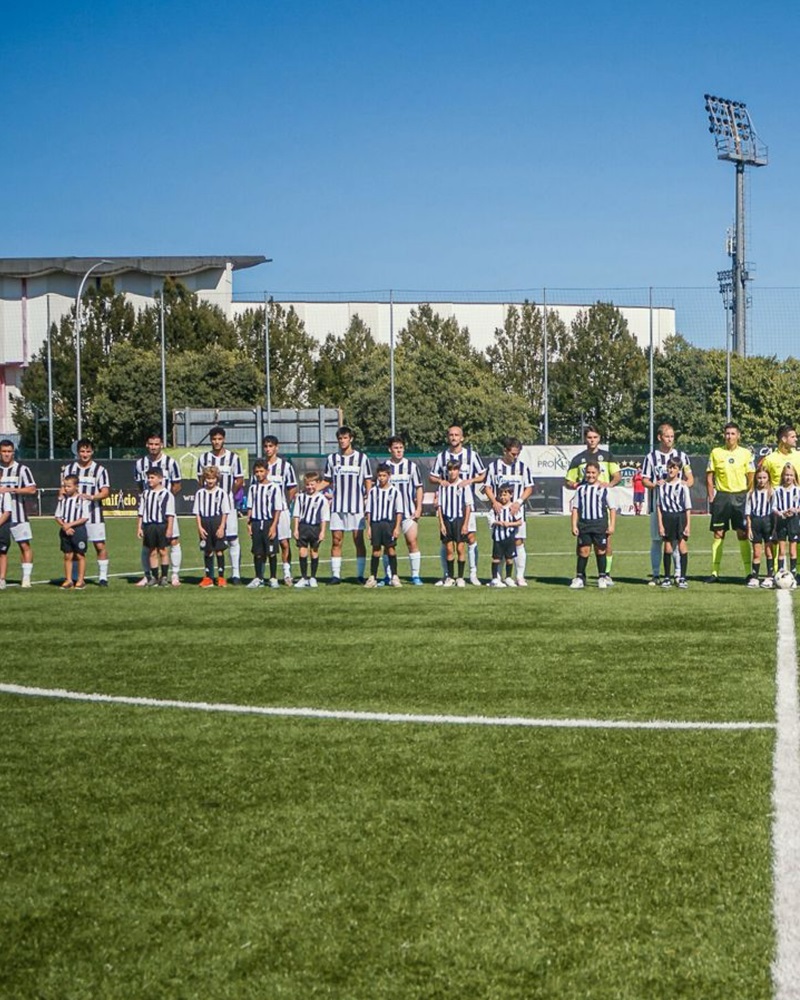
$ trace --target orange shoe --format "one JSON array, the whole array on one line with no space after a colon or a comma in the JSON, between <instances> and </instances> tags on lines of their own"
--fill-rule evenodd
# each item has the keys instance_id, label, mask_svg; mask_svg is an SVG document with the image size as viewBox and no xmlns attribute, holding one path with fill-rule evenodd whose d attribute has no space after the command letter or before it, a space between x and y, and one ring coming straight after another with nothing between
<instances>
[{"instance_id":1,"label":"orange shoe","mask_svg":"<svg viewBox=\"0 0 800 1000\"><path fill-rule=\"evenodd\" d=\"M217 580L217 586L220 587L225 587L228 585L226 580L224 577L220 576Z\"/></svg>"},{"instance_id":2,"label":"orange shoe","mask_svg":"<svg viewBox=\"0 0 800 1000\"><path fill-rule=\"evenodd\" d=\"M199 587L206 588L213 587L213 581L210 577L205 577L199 582Z\"/></svg>"}]
</instances>

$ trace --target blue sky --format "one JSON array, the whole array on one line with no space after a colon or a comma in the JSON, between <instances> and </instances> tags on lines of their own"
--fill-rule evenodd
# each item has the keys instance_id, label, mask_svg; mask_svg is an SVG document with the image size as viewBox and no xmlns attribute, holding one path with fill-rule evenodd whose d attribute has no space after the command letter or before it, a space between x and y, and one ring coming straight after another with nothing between
<instances>
[{"instance_id":1,"label":"blue sky","mask_svg":"<svg viewBox=\"0 0 800 1000\"><path fill-rule=\"evenodd\" d=\"M723 237L733 220L734 168L717 160L702 101L706 91L747 102L771 164L748 175L749 249L760 286L800 286L797 98L800 9L790 3L542 3L434 2L245 2L43 2L4 12L0 51L5 146L0 168L3 198L0 256L265 253L274 263L237 276L237 291L351 291L388 288L441 290L715 285L716 271L727 266Z\"/></svg>"}]
</instances>

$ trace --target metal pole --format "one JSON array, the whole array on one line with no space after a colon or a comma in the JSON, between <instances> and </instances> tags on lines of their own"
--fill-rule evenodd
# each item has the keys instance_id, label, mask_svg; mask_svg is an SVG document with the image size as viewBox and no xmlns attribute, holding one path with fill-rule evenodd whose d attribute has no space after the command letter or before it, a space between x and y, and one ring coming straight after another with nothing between
<instances>
[{"instance_id":1,"label":"metal pole","mask_svg":"<svg viewBox=\"0 0 800 1000\"><path fill-rule=\"evenodd\" d=\"M394 331L393 290L390 289L389 296L390 343L390 419L391 435L394 436L396 432L396 409L395 386L395 346Z\"/></svg>"},{"instance_id":2,"label":"metal pole","mask_svg":"<svg viewBox=\"0 0 800 1000\"><path fill-rule=\"evenodd\" d=\"M54 460L54 425L53 402L52 358L51 327L50 295L48 292L46 298L47 322L47 374L48 396L48 417L49 451L48 456L50 460Z\"/></svg>"},{"instance_id":3,"label":"metal pole","mask_svg":"<svg viewBox=\"0 0 800 1000\"><path fill-rule=\"evenodd\" d=\"M549 377L548 358L549 354L547 312L546 293L546 288L542 288L542 295L543 319L543 429L544 445L549 444Z\"/></svg>"},{"instance_id":4,"label":"metal pole","mask_svg":"<svg viewBox=\"0 0 800 1000\"><path fill-rule=\"evenodd\" d=\"M166 376L166 352L165 329L165 313L164 292L162 287L160 298L160 335L161 367L161 385L162 419L162 439L167 445L167 399Z\"/></svg>"},{"instance_id":5,"label":"metal pole","mask_svg":"<svg viewBox=\"0 0 800 1000\"><path fill-rule=\"evenodd\" d=\"M650 451L654 451L654 341L653 318L653 291L652 286L649 289L649 431Z\"/></svg>"},{"instance_id":6,"label":"metal pole","mask_svg":"<svg viewBox=\"0 0 800 1000\"><path fill-rule=\"evenodd\" d=\"M726 307L726 421L731 422L731 367L732 335L731 310Z\"/></svg>"},{"instance_id":7,"label":"metal pole","mask_svg":"<svg viewBox=\"0 0 800 1000\"><path fill-rule=\"evenodd\" d=\"M745 265L745 232L744 219L745 215L744 194L744 162L736 162L736 210L735 225L736 231L734 265L734 317L733 348L736 353L746 357L746 285L747 277Z\"/></svg>"},{"instance_id":8,"label":"metal pole","mask_svg":"<svg viewBox=\"0 0 800 1000\"><path fill-rule=\"evenodd\" d=\"M266 291L264 297L264 335L265 357L265 397L267 416L267 433L272 434L271 393L270 360L269 315L269 303Z\"/></svg>"},{"instance_id":9,"label":"metal pole","mask_svg":"<svg viewBox=\"0 0 800 1000\"><path fill-rule=\"evenodd\" d=\"M76 343L76 427L78 440L82 439L82 417L81 352L81 326L82 322L81 303L84 286L91 273L97 268L110 262L106 260L99 260L85 272L79 286L76 303L76 321L75 325Z\"/></svg>"}]
</instances>

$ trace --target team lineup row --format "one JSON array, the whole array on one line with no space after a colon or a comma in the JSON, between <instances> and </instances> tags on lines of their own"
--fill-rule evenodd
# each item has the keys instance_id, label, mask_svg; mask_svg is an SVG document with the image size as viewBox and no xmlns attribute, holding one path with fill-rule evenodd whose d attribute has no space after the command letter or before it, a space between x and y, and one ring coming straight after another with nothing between
<instances>
[{"instance_id":1,"label":"team lineup row","mask_svg":"<svg viewBox=\"0 0 800 1000\"><path fill-rule=\"evenodd\" d=\"M247 526L256 573L249 587L289 585L315 587L321 545L330 530L330 584L340 583L344 535L352 534L359 580L368 586L401 585L397 570L397 542L403 534L409 554L411 583L421 585L417 524L422 512L423 486L418 466L405 457L402 438L390 438L387 457L374 474L368 456L354 447L352 430L344 426L337 431L338 450L328 455L321 473L307 473L301 488L291 463L279 455L279 440L267 434L247 492ZM525 504L535 485L516 438L505 439L502 456L485 465L456 424L447 431L447 446L435 458L430 474L441 535L442 586L480 585L473 485L481 484L490 505L488 518L492 540L492 586L526 586ZM793 426L779 427L777 448L761 462L757 476L751 451L741 446L738 426L727 424L722 446L712 450L706 471L713 537L711 582L718 580L724 535L731 527L738 535L748 585L758 587L761 556L766 556L766 586L772 582L776 551L795 574L797 541L800 534L800 456ZM651 491L651 585L686 587L693 479L688 456L674 447L675 431L668 423L658 427L658 446L647 455L641 469L644 486ZM198 489L193 508L206 571L200 586L225 586L225 553L230 558L231 583L241 583L241 548L234 494L245 485L240 457L225 447L225 430L218 426L209 433L211 448L197 458ZM585 587L588 557L594 549L600 588L610 586L615 513L609 492L621 479L619 468L594 425L585 428L584 449L572 460L563 485L573 492L571 526L578 545L574 589ZM182 548L174 498L183 488L178 463L164 452L161 436L153 433L146 442L146 454L135 462L135 479L141 491L136 530L142 542L142 586L180 586ZM109 565L102 505L111 492L107 471L95 460L92 441L78 441L77 459L64 467L56 516L65 563L65 589L83 589L88 545L96 549L100 586L107 586ZM22 558L22 587L30 587L33 569L32 532L23 500L37 491L30 469L16 460L12 441L0 441L0 590L5 586L9 547L16 541ZM291 538L297 544L300 576L295 583L291 563ZM368 575L365 536L371 547ZM378 573L382 555L385 575Z\"/></svg>"}]
</instances>

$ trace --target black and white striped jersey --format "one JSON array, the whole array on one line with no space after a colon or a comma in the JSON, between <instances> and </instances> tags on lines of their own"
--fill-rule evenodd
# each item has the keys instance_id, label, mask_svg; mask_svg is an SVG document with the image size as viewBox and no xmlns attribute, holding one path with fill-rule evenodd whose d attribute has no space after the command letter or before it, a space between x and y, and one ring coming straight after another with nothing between
<instances>
[{"instance_id":1,"label":"black and white striped jersey","mask_svg":"<svg viewBox=\"0 0 800 1000\"><path fill-rule=\"evenodd\" d=\"M746 516L759 518L768 517L773 513L773 505L771 492L765 489L756 489L748 493L745 508Z\"/></svg>"},{"instance_id":2,"label":"black and white striped jersey","mask_svg":"<svg viewBox=\"0 0 800 1000\"><path fill-rule=\"evenodd\" d=\"M109 477L106 468L92 460L87 466L81 466L77 460L66 465L62 471L62 478L72 474L78 477L78 490L83 495L93 495L106 488L110 488ZM98 524L104 521L102 505L102 501L98 500L88 500L89 523Z\"/></svg>"},{"instance_id":3,"label":"black and white striped jersey","mask_svg":"<svg viewBox=\"0 0 800 1000\"><path fill-rule=\"evenodd\" d=\"M795 510L800 509L800 486L778 486L773 489L772 508L773 511L779 513L793 509Z\"/></svg>"},{"instance_id":4,"label":"black and white striped jersey","mask_svg":"<svg viewBox=\"0 0 800 1000\"><path fill-rule=\"evenodd\" d=\"M273 463L267 463L267 481L280 488L282 495L284 508L289 506L289 493L298 487L295 469L289 461L281 457L277 457ZM253 477L251 483L256 482Z\"/></svg>"},{"instance_id":5,"label":"black and white striped jersey","mask_svg":"<svg viewBox=\"0 0 800 1000\"><path fill-rule=\"evenodd\" d=\"M175 516L175 504L174 497L170 490L163 488L155 490L146 490L140 498L139 507L139 515L142 519L142 524L166 524L169 516Z\"/></svg>"},{"instance_id":6,"label":"black and white striped jersey","mask_svg":"<svg viewBox=\"0 0 800 1000\"><path fill-rule=\"evenodd\" d=\"M489 511L488 518L493 541L503 541L510 538L515 538L520 527L516 524L511 525L507 522L520 521L522 513L516 514L511 510L511 504L502 507L499 513L495 512L493 509Z\"/></svg>"},{"instance_id":7,"label":"black and white striped jersey","mask_svg":"<svg viewBox=\"0 0 800 1000\"><path fill-rule=\"evenodd\" d=\"M197 479L202 480L203 470L208 466L215 466L219 472L218 482L219 487L229 494L233 493L235 480L243 478L243 470L239 455L224 448L220 455L215 455L213 451L206 451L197 458Z\"/></svg>"},{"instance_id":8,"label":"black and white striped jersey","mask_svg":"<svg viewBox=\"0 0 800 1000\"><path fill-rule=\"evenodd\" d=\"M691 501L689 488L684 481L680 480L671 481L661 480L657 486L658 504L663 512L680 513L691 509Z\"/></svg>"},{"instance_id":9,"label":"black and white striped jersey","mask_svg":"<svg viewBox=\"0 0 800 1000\"><path fill-rule=\"evenodd\" d=\"M391 469L391 484L399 491L403 505L402 510L405 517L409 517L413 515L417 505L417 496L422 483L418 467L413 461L405 457L399 460L386 459L385 464Z\"/></svg>"},{"instance_id":10,"label":"black and white striped jersey","mask_svg":"<svg viewBox=\"0 0 800 1000\"><path fill-rule=\"evenodd\" d=\"M571 506L577 509L579 521L598 521L606 518L609 507L608 488L595 483L582 482L577 488L571 501Z\"/></svg>"},{"instance_id":11,"label":"black and white striped jersey","mask_svg":"<svg viewBox=\"0 0 800 1000\"><path fill-rule=\"evenodd\" d=\"M437 494L439 508L445 520L453 520L463 518L467 506L474 510L474 500L471 486L461 486L457 484L448 483L439 486Z\"/></svg>"},{"instance_id":12,"label":"black and white striped jersey","mask_svg":"<svg viewBox=\"0 0 800 1000\"><path fill-rule=\"evenodd\" d=\"M149 489L147 473L154 469L159 469L162 473L164 487L168 489L175 483L181 483L182 479L180 469L177 461L163 452L157 459L151 459L149 455L144 456L136 461L134 471L135 481L141 490Z\"/></svg>"},{"instance_id":13,"label":"black and white striped jersey","mask_svg":"<svg viewBox=\"0 0 800 1000\"><path fill-rule=\"evenodd\" d=\"M664 452L659 449L655 449L647 454L643 462L641 473L643 478L655 483L667 478L667 465L670 459L677 458L681 464L681 478L683 478L685 468L691 464L685 452L673 448L668 452Z\"/></svg>"},{"instance_id":14,"label":"black and white striped jersey","mask_svg":"<svg viewBox=\"0 0 800 1000\"><path fill-rule=\"evenodd\" d=\"M491 461L487 468L487 474L485 482L492 490L496 498L501 484L508 484L512 490L512 500L518 502L526 490L533 487L534 481L528 465L520 458L511 463L506 463L501 457Z\"/></svg>"},{"instance_id":15,"label":"black and white striped jersey","mask_svg":"<svg viewBox=\"0 0 800 1000\"><path fill-rule=\"evenodd\" d=\"M267 481L261 483L257 482L251 484L248 490L246 505L251 520L260 521L271 521L277 511L282 511L285 507L283 488L279 483Z\"/></svg>"},{"instance_id":16,"label":"black and white striped jersey","mask_svg":"<svg viewBox=\"0 0 800 1000\"><path fill-rule=\"evenodd\" d=\"M55 519L68 524L89 519L91 503L81 494L60 497L57 503L55 513Z\"/></svg>"},{"instance_id":17,"label":"black and white striped jersey","mask_svg":"<svg viewBox=\"0 0 800 1000\"><path fill-rule=\"evenodd\" d=\"M8 465L0 464L0 487L11 489L18 489L36 485L30 469L26 466L15 460ZM28 518L24 502L25 496L17 494L7 494L11 501L11 526L28 522Z\"/></svg>"},{"instance_id":18,"label":"black and white striped jersey","mask_svg":"<svg viewBox=\"0 0 800 1000\"><path fill-rule=\"evenodd\" d=\"M371 522L384 521L394 522L398 513L403 514L403 503L401 495L398 489L390 483L384 488L376 486L371 489L367 497L365 513L369 515Z\"/></svg>"},{"instance_id":19,"label":"black and white striped jersey","mask_svg":"<svg viewBox=\"0 0 800 1000\"><path fill-rule=\"evenodd\" d=\"M310 494L303 492L296 495L294 503L294 517L302 524L316 525L330 521L330 503L320 491Z\"/></svg>"},{"instance_id":20,"label":"black and white striped jersey","mask_svg":"<svg viewBox=\"0 0 800 1000\"><path fill-rule=\"evenodd\" d=\"M193 514L199 515L201 519L214 518L229 514L232 509L230 494L219 485L215 485L211 490L204 487L198 489L195 495L193 505Z\"/></svg>"},{"instance_id":21,"label":"black and white striped jersey","mask_svg":"<svg viewBox=\"0 0 800 1000\"><path fill-rule=\"evenodd\" d=\"M458 452L452 452L446 449L442 451L436 456L431 471L431 476L447 480L447 463L454 460L460 463L459 479L473 479L485 473L485 467L478 453L470 445L466 445Z\"/></svg>"},{"instance_id":22,"label":"black and white striped jersey","mask_svg":"<svg viewBox=\"0 0 800 1000\"><path fill-rule=\"evenodd\" d=\"M331 507L332 513L364 515L364 497L367 481L373 480L368 456L358 450L354 450L350 455L343 455L340 451L327 456L322 479L331 484L333 493Z\"/></svg>"}]
</instances>

